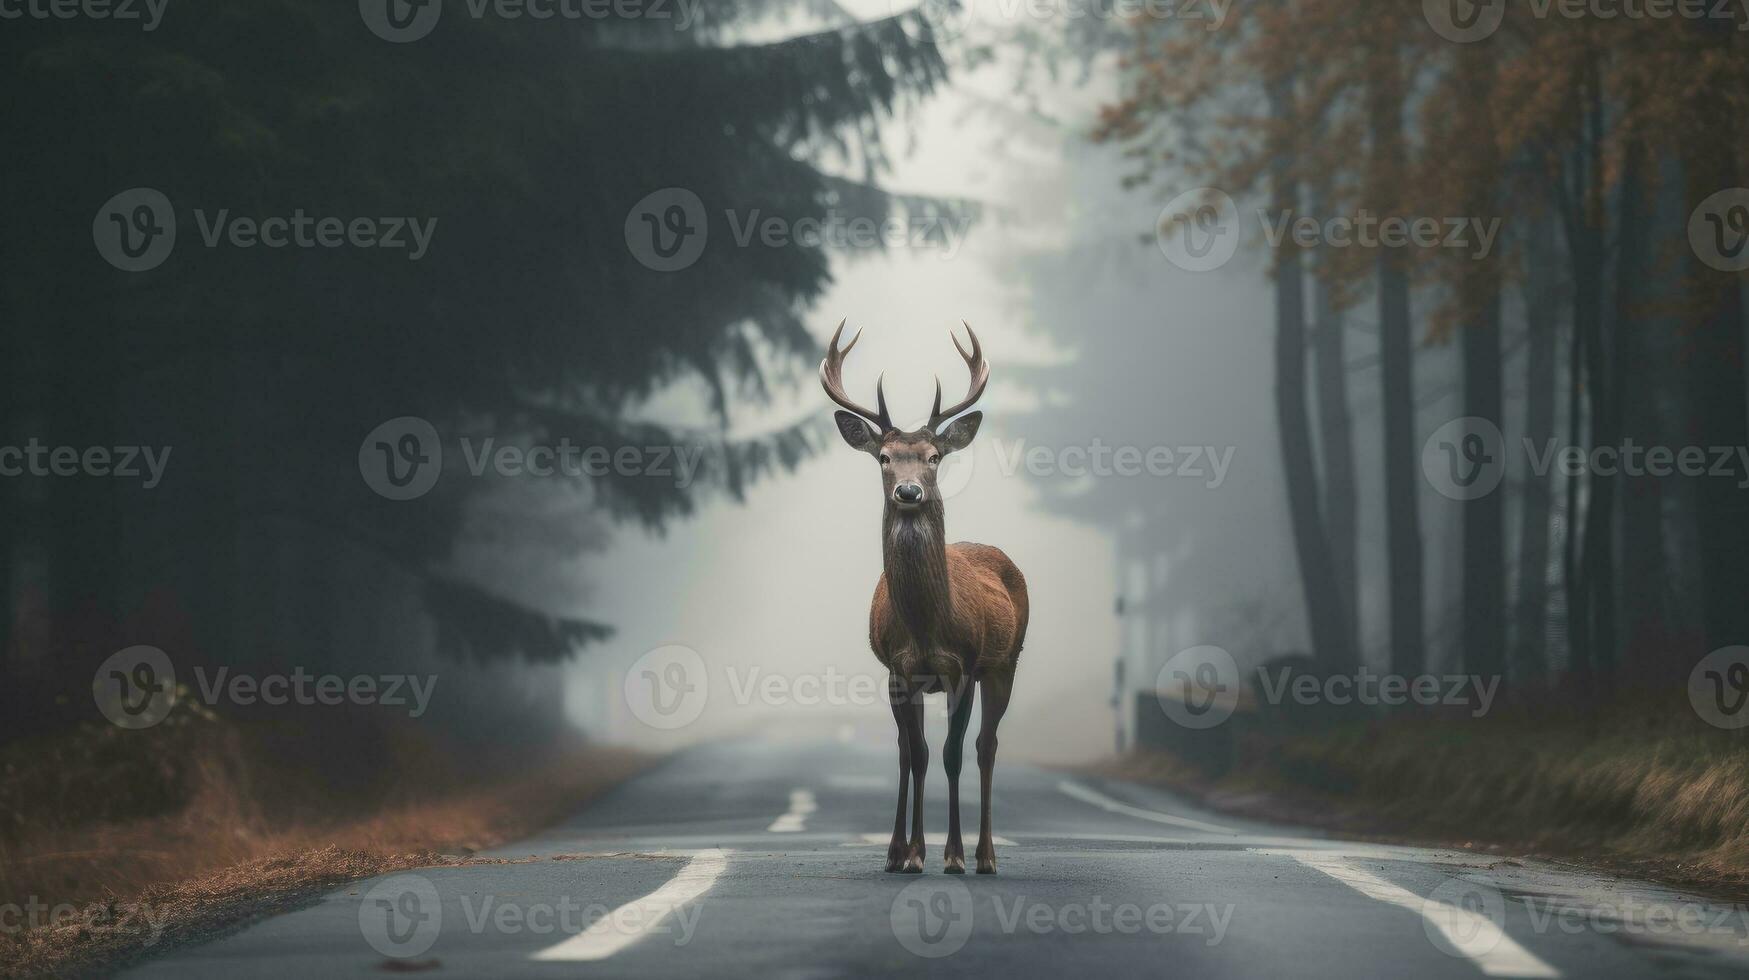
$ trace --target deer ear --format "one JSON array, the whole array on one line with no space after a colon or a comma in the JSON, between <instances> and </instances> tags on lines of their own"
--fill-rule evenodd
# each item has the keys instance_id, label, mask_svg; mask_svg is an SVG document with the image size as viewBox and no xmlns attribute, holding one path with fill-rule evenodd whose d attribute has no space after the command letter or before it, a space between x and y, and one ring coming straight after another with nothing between
<instances>
[{"instance_id":1,"label":"deer ear","mask_svg":"<svg viewBox=\"0 0 1749 980\"><path fill-rule=\"evenodd\" d=\"M937 438L937 444L944 454L959 451L971 443L981 425L982 413L974 411L959 418L949 425Z\"/></svg>"},{"instance_id":2,"label":"deer ear","mask_svg":"<svg viewBox=\"0 0 1749 980\"><path fill-rule=\"evenodd\" d=\"M873 455L878 453L880 441L879 436L867 421L852 413L840 410L835 413L835 420L840 434L850 447Z\"/></svg>"}]
</instances>

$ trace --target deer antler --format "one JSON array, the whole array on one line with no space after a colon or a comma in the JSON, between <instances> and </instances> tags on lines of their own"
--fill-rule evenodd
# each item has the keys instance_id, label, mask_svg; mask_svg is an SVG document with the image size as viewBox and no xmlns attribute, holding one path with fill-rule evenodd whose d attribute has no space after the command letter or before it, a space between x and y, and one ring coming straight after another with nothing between
<instances>
[{"instance_id":1,"label":"deer antler","mask_svg":"<svg viewBox=\"0 0 1749 980\"><path fill-rule=\"evenodd\" d=\"M958 352L967 365L971 376L970 388L966 398L944 411L941 407L941 384L937 375L934 405L927 428L932 432L942 423L970 408L982 394L989 380L989 367L983 356L979 341L969 324L962 320L967 329L971 344L970 353L961 346L956 336L950 335Z\"/></svg>"},{"instance_id":2,"label":"deer antler","mask_svg":"<svg viewBox=\"0 0 1749 980\"><path fill-rule=\"evenodd\" d=\"M844 359L860 338L860 329L847 345L840 349L838 345L845 323L842 319L829 344L828 351L820 366L820 377L823 388L831 400L850 412L862 417L875 425L880 432L884 433L893 429L884 398L884 376L877 383L877 411L872 411L852 401L846 394L843 387L842 370Z\"/></svg>"}]
</instances>

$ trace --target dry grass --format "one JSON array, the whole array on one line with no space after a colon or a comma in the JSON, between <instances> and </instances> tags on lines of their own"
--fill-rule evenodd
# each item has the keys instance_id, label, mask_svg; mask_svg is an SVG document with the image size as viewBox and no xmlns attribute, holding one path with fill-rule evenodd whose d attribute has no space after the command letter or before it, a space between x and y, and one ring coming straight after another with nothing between
<instances>
[{"instance_id":1,"label":"dry grass","mask_svg":"<svg viewBox=\"0 0 1749 980\"><path fill-rule=\"evenodd\" d=\"M284 752L282 736L304 722L247 731L208 717L144 732L90 729L50 746L11 747L0 760L0 803L14 808L0 838L0 907L41 908L26 929L0 918L0 975L65 975L95 970L287 907L351 880L412 867L467 862L474 852L528 835L579 808L590 799L648 764L649 756L573 744L541 754L507 753L489 761L457 755L450 746L428 744L414 729L383 733L388 750L335 756L315 766L310 755ZM391 771L373 777L359 768L379 766L392 759ZM337 749L317 738L310 751L328 755ZM63 908L59 922L48 909Z\"/></svg>"},{"instance_id":2,"label":"dry grass","mask_svg":"<svg viewBox=\"0 0 1749 980\"><path fill-rule=\"evenodd\" d=\"M1237 770L1212 784L1175 759L1155 754L1126 757L1103 771L1191 790L1217 808L1308 823L1363 836L1426 839L1463 846L1503 846L1642 873L1686 885L1737 894L1749 892L1749 738L1707 727L1684 704L1579 713L1559 710L1504 712L1482 719L1405 716L1340 726L1321 732L1249 737L1242 741Z\"/></svg>"}]
</instances>

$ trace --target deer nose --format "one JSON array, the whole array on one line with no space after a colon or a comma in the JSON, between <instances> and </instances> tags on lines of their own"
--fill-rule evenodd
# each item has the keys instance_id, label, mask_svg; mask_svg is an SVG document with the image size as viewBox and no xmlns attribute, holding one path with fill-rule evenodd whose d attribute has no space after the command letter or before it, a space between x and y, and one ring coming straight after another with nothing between
<instances>
[{"instance_id":1,"label":"deer nose","mask_svg":"<svg viewBox=\"0 0 1749 980\"><path fill-rule=\"evenodd\" d=\"M906 483L898 485L893 494L898 501L906 503L915 503L921 501L923 497L923 488L915 483Z\"/></svg>"}]
</instances>

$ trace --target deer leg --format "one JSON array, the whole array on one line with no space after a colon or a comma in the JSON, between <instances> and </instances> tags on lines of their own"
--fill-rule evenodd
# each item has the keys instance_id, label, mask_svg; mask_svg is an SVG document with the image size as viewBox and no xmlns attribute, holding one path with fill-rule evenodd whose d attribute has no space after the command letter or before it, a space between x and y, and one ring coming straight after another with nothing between
<instances>
[{"instance_id":1,"label":"deer leg","mask_svg":"<svg viewBox=\"0 0 1749 980\"><path fill-rule=\"evenodd\" d=\"M896 873L902 870L907 851L906 840L906 814L911 758L911 743L909 729L908 705L909 697L899 679L895 677L890 679L889 695L898 735L899 763L898 796L893 833L890 840L885 869L888 873Z\"/></svg>"},{"instance_id":2,"label":"deer leg","mask_svg":"<svg viewBox=\"0 0 1749 980\"><path fill-rule=\"evenodd\" d=\"M961 819L959 797L959 778L962 767L963 743L964 735L969 723L974 697L974 683L970 677L962 675L949 691L950 727L944 747L943 762L948 781L949 824L944 852L945 872L951 874L964 874L965 860L961 830Z\"/></svg>"},{"instance_id":3,"label":"deer leg","mask_svg":"<svg viewBox=\"0 0 1749 980\"><path fill-rule=\"evenodd\" d=\"M929 759L924 727L924 701L920 691L913 688L905 706L910 740L910 764L912 780L912 795L911 836L902 870L903 873L921 873L925 850L923 823L923 805L924 785Z\"/></svg>"},{"instance_id":4,"label":"deer leg","mask_svg":"<svg viewBox=\"0 0 1749 980\"><path fill-rule=\"evenodd\" d=\"M975 742L980 773L980 831L976 854L976 869L979 874L996 874L995 850L992 840L991 819L992 778L997 746L997 728L1008 705L1012 680L1010 676L990 675L982 681L980 732Z\"/></svg>"}]
</instances>

